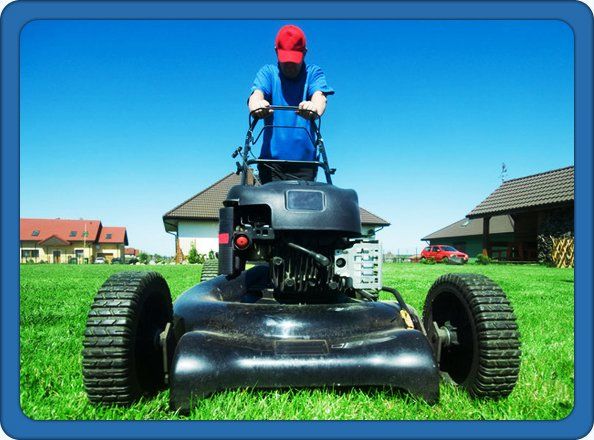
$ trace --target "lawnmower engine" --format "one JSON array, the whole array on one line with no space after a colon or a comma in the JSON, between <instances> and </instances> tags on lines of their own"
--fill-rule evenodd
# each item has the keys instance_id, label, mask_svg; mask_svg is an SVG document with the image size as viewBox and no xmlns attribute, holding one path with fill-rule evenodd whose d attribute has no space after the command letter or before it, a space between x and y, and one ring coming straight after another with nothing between
<instances>
[{"instance_id":1,"label":"lawnmower engine","mask_svg":"<svg viewBox=\"0 0 594 440\"><path fill-rule=\"evenodd\" d=\"M269 276L276 300L291 303L331 302L331 298L341 295L356 297L362 289L376 290L382 287L381 273L382 255L381 245L376 240L362 237L360 214L356 191L344 189L326 183L303 181L276 181L260 186L239 185L231 188L220 212L219 253L219 273L233 277L240 274L248 261L267 261L269 265Z\"/></svg>"}]
</instances>

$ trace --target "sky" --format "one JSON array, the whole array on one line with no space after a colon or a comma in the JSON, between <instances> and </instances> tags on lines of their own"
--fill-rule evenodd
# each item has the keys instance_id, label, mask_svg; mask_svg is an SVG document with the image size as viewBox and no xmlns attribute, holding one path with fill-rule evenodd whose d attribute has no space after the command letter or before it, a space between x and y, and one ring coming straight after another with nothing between
<instances>
[{"instance_id":1,"label":"sky","mask_svg":"<svg viewBox=\"0 0 594 440\"><path fill-rule=\"evenodd\" d=\"M151 253L174 255L174 237L163 230L162 215L235 169L231 152L244 141L247 124L247 97L257 70L264 64L275 63L274 38L281 25L293 23L306 32L308 51L305 62L320 65L336 94L330 97L321 127L331 166L337 168L334 185L357 190L361 206L392 223L378 234L387 252L414 253L425 245L421 238L462 218L501 184L501 164L506 163L508 180L573 164L573 31L561 21L319 21L202 21L198 20L158 21L31 21L21 32L20 217L100 219L107 226L127 226L130 245Z\"/></svg>"}]
</instances>

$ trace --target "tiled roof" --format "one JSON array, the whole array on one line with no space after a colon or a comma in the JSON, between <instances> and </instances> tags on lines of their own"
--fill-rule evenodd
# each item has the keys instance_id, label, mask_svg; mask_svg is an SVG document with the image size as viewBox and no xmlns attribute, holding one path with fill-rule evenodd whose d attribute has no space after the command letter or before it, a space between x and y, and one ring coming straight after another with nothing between
<instances>
[{"instance_id":1,"label":"tiled roof","mask_svg":"<svg viewBox=\"0 0 594 440\"><path fill-rule=\"evenodd\" d=\"M380 226L389 226L390 223L376 215L370 212L365 209L360 207L360 215L362 224L366 224Z\"/></svg>"},{"instance_id":2,"label":"tiled roof","mask_svg":"<svg viewBox=\"0 0 594 440\"><path fill-rule=\"evenodd\" d=\"M128 243L126 228L124 227L103 227L101 230L98 241L98 243L123 243L127 245Z\"/></svg>"},{"instance_id":3,"label":"tiled roof","mask_svg":"<svg viewBox=\"0 0 594 440\"><path fill-rule=\"evenodd\" d=\"M468 214L467 217L481 217L487 215L494 215L541 206L552 205L574 201L574 166L564 168L506 181Z\"/></svg>"},{"instance_id":4,"label":"tiled roof","mask_svg":"<svg viewBox=\"0 0 594 440\"><path fill-rule=\"evenodd\" d=\"M135 248L127 247L126 247L124 251L124 253L125 255L136 256L139 254L139 250Z\"/></svg>"},{"instance_id":5,"label":"tiled roof","mask_svg":"<svg viewBox=\"0 0 594 440\"><path fill-rule=\"evenodd\" d=\"M163 217L164 220L171 219L219 220L219 211L231 187L240 184L240 177L234 173L230 173L204 190L193 196L166 213ZM360 207L360 212L362 224L382 226L389 226L390 223ZM249 179L254 178L250 175Z\"/></svg>"},{"instance_id":6,"label":"tiled roof","mask_svg":"<svg viewBox=\"0 0 594 440\"><path fill-rule=\"evenodd\" d=\"M241 177L234 173L230 173L204 190L193 196L180 204L165 214L163 218L184 218L210 220L218 220L219 216L219 209L223 206L223 202L232 186L240 184Z\"/></svg>"},{"instance_id":7,"label":"tiled roof","mask_svg":"<svg viewBox=\"0 0 594 440\"><path fill-rule=\"evenodd\" d=\"M20 241L34 241L38 243L44 242L53 237L66 245L73 242L80 242L84 241L88 242L109 243L128 243L127 236L126 227L103 227L100 220L86 220L82 219L78 220L60 219L42 219L20 218ZM111 234L110 238L106 238L106 234ZM86 230L86 238L84 235Z\"/></svg>"},{"instance_id":8,"label":"tiled roof","mask_svg":"<svg viewBox=\"0 0 594 440\"><path fill-rule=\"evenodd\" d=\"M472 219L464 218L435 232L431 233L420 240L433 240L445 238L474 236L483 234L483 218L476 218ZM490 218L489 229L490 234L505 233L509 233L514 231L513 221L509 215L501 215Z\"/></svg>"},{"instance_id":9,"label":"tiled roof","mask_svg":"<svg viewBox=\"0 0 594 440\"><path fill-rule=\"evenodd\" d=\"M71 242L62 239L56 235L53 235L39 242L40 245L61 246L66 246L71 244Z\"/></svg>"},{"instance_id":10,"label":"tiled roof","mask_svg":"<svg viewBox=\"0 0 594 440\"><path fill-rule=\"evenodd\" d=\"M34 241L38 242L43 241L52 236L55 236L64 241L83 241L83 231L87 231L86 241L96 241L101 225L100 220L78 220L56 219L40 219L20 218L20 241Z\"/></svg>"}]
</instances>

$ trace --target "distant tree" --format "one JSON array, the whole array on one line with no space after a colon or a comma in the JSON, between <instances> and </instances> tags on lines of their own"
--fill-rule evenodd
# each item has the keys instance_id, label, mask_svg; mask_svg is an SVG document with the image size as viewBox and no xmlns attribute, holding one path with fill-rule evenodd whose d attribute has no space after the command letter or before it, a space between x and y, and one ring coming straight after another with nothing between
<instances>
[{"instance_id":1,"label":"distant tree","mask_svg":"<svg viewBox=\"0 0 594 440\"><path fill-rule=\"evenodd\" d=\"M194 241L193 243L192 241L190 250L188 254L188 261L190 264L194 264L199 263L199 255L198 253Z\"/></svg>"},{"instance_id":2,"label":"distant tree","mask_svg":"<svg viewBox=\"0 0 594 440\"><path fill-rule=\"evenodd\" d=\"M140 252L138 255L138 259L140 263L145 264L147 264L148 263L150 258L149 255L143 252Z\"/></svg>"}]
</instances>

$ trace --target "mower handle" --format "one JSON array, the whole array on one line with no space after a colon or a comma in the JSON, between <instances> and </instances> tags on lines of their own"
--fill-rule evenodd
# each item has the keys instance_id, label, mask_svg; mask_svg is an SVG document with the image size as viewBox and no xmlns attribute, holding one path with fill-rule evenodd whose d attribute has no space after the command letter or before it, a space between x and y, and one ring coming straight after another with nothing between
<instances>
[{"instance_id":1,"label":"mower handle","mask_svg":"<svg viewBox=\"0 0 594 440\"><path fill-rule=\"evenodd\" d=\"M321 117L317 112L310 110L305 109L301 109L297 106L287 106L275 105L271 105L265 108L275 111L288 111L303 112L308 113L313 115L314 117L307 119L314 121L321 118ZM261 110L261 107L250 112L249 115L250 126L255 125L255 121L259 120L260 118L255 116L255 112Z\"/></svg>"},{"instance_id":2,"label":"mower handle","mask_svg":"<svg viewBox=\"0 0 594 440\"><path fill-rule=\"evenodd\" d=\"M315 117L308 119L315 133L316 138L311 140L314 146L322 157L322 161L320 166L324 169L326 177L327 183L332 184L332 180L331 176L335 170L329 168L327 157L322 137L320 132L321 128L321 116L316 112L309 110L301 109L297 106L289 106L271 105L266 108L273 110L285 111L306 112L313 113ZM248 131L246 135L245 144L242 154L242 159L243 165L238 167L238 172L242 172L241 184L245 186L247 179L248 157L251 149L251 144L255 143L264 129L276 127L273 125L264 125L261 132L254 141L253 132L260 118L257 118L254 113L257 109L250 112L248 117L249 127ZM291 127L277 126L277 128L295 128L306 129L303 127ZM314 165L317 161L313 161ZM253 164L257 162L250 162Z\"/></svg>"}]
</instances>

